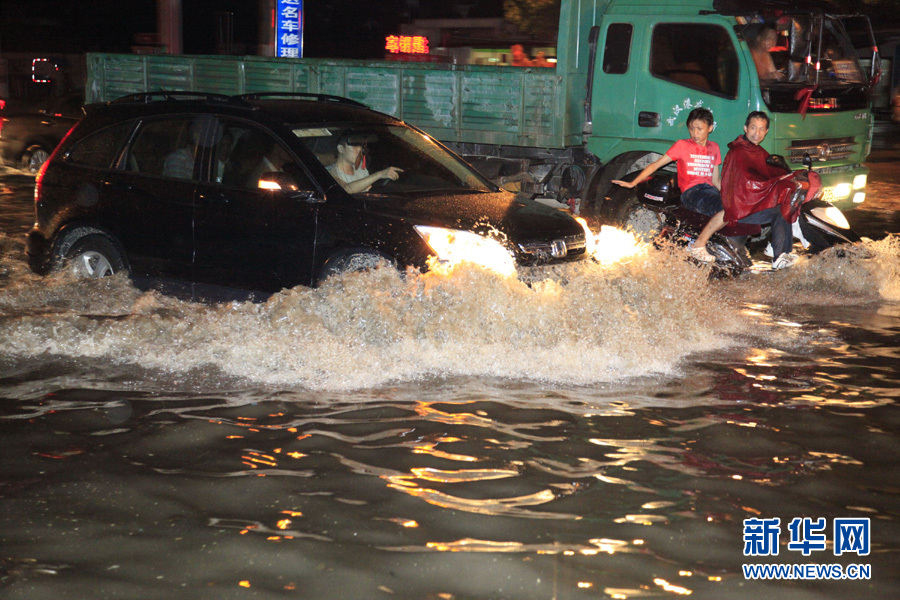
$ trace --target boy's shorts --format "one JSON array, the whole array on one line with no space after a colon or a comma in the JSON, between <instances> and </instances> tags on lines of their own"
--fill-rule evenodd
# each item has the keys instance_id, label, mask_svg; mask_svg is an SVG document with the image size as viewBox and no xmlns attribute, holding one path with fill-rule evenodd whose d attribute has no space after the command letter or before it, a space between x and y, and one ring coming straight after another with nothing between
<instances>
[{"instance_id":1,"label":"boy's shorts","mask_svg":"<svg viewBox=\"0 0 900 600\"><path fill-rule=\"evenodd\" d=\"M681 202L684 206L693 211L707 216L711 216L723 210L723 206L719 190L709 184L702 183L693 186L682 193Z\"/></svg>"}]
</instances>

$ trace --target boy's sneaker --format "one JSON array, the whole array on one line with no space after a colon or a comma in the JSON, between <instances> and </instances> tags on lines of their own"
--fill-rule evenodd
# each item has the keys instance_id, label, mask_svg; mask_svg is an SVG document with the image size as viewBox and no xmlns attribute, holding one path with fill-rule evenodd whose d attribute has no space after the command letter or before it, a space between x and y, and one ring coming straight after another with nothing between
<instances>
[{"instance_id":1,"label":"boy's sneaker","mask_svg":"<svg viewBox=\"0 0 900 600\"><path fill-rule=\"evenodd\" d=\"M773 261L772 266L774 270L779 270L791 267L799 258L799 256L793 253L782 253L778 258Z\"/></svg>"},{"instance_id":2,"label":"boy's sneaker","mask_svg":"<svg viewBox=\"0 0 900 600\"><path fill-rule=\"evenodd\" d=\"M701 247L697 248L691 248L688 252L690 257L698 261L706 263L715 262L715 257L707 251L705 247Z\"/></svg>"}]
</instances>

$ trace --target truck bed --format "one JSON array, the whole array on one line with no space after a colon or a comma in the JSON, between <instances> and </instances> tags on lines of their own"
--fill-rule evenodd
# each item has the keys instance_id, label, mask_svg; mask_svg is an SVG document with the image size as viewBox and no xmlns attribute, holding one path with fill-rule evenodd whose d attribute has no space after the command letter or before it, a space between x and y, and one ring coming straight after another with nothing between
<instances>
[{"instance_id":1,"label":"truck bed","mask_svg":"<svg viewBox=\"0 0 900 600\"><path fill-rule=\"evenodd\" d=\"M584 82L576 82L577 77L560 75L554 68L520 68L405 62L220 56L148 55L93 53L88 55L87 102L109 101L130 93L163 90L185 90L232 94L264 92L301 92L330 94L351 98L379 111L398 117L443 141L544 148L563 148L580 144Z\"/></svg>"}]
</instances>

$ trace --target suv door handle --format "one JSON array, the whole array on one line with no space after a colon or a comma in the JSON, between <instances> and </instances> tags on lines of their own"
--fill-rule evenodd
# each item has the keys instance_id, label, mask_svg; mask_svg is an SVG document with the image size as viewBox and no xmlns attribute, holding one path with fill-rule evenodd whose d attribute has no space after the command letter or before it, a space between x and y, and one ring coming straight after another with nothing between
<instances>
[{"instance_id":1,"label":"suv door handle","mask_svg":"<svg viewBox=\"0 0 900 600\"><path fill-rule=\"evenodd\" d=\"M101 181L101 185L105 186L108 189L116 193L129 192L132 190L132 184L119 180L115 179L103 178Z\"/></svg>"},{"instance_id":2,"label":"suv door handle","mask_svg":"<svg viewBox=\"0 0 900 600\"><path fill-rule=\"evenodd\" d=\"M198 201L202 203L220 205L229 203L231 199L229 195L223 192L214 192L208 193L200 192L198 195Z\"/></svg>"}]
</instances>

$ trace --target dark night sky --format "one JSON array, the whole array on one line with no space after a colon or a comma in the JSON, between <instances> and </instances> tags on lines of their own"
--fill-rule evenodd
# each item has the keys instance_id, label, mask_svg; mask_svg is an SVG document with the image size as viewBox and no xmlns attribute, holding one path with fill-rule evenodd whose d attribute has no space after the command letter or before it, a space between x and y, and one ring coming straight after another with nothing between
<instances>
[{"instance_id":1,"label":"dark night sky","mask_svg":"<svg viewBox=\"0 0 900 600\"><path fill-rule=\"evenodd\" d=\"M0 52L45 52L130 51L135 33L154 32L156 28L156 0L4 0L0 5ZM363 58L382 54L384 35L397 32L399 23L410 18L457 16L456 4L471 5L469 16L502 16L502 0L419 0L417 9L411 11L406 0L305 0L306 22L305 44L306 56L356 57ZM213 53L215 49L215 12L233 12L235 52L254 53L258 40L258 4L256 0L183 0L183 44L185 53Z\"/></svg>"},{"instance_id":2,"label":"dark night sky","mask_svg":"<svg viewBox=\"0 0 900 600\"><path fill-rule=\"evenodd\" d=\"M0 5L0 52L35 52L78 53L90 51L129 52L136 33L156 31L156 0L1 0ZM384 36L399 31L399 24L415 18L454 17L462 16L459 7L465 5L470 17L501 17L504 0L310 0L305 0L306 20L305 55L309 57L342 57L365 58L378 57L383 54ZM258 0L183 0L183 44L185 53L206 54L215 52L215 12L233 12L235 53L255 54L258 41ZM885 11L894 0L880 0L876 8L866 7L850 0L841 0L858 8L867 8L879 13L872 21L876 27L888 21L897 28L897 10Z\"/></svg>"}]
</instances>

